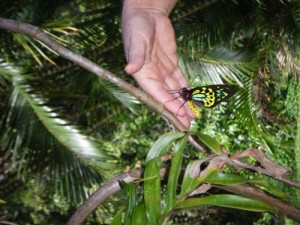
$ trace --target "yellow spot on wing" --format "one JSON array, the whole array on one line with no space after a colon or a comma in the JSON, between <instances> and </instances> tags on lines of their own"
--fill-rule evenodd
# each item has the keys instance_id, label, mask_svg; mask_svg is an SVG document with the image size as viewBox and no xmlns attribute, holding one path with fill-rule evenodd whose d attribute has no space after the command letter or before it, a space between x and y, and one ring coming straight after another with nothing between
<instances>
[{"instance_id":1,"label":"yellow spot on wing","mask_svg":"<svg viewBox=\"0 0 300 225\"><path fill-rule=\"evenodd\" d=\"M198 117L200 116L200 112L196 105L191 101L187 101L187 103L189 108L197 118Z\"/></svg>"},{"instance_id":2,"label":"yellow spot on wing","mask_svg":"<svg viewBox=\"0 0 300 225\"><path fill-rule=\"evenodd\" d=\"M194 90L192 94L194 95L200 93L200 90L196 89L195 92Z\"/></svg>"}]
</instances>

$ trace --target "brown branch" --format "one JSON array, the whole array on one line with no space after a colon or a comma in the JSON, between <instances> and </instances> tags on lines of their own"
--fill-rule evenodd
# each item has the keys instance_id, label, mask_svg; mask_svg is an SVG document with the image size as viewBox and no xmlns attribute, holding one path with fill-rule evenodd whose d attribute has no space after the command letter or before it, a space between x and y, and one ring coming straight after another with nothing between
<instances>
[{"instance_id":1,"label":"brown branch","mask_svg":"<svg viewBox=\"0 0 300 225\"><path fill-rule=\"evenodd\" d=\"M267 176L277 180L294 187L300 189L300 183L291 179L285 178L287 177L279 176L274 176L273 172L269 170L267 170L257 166L253 166L246 163L242 161L238 160L233 160L231 164L231 165L235 167L239 167L245 169L247 169L258 172L258 173L263 174Z\"/></svg>"},{"instance_id":2,"label":"brown branch","mask_svg":"<svg viewBox=\"0 0 300 225\"><path fill-rule=\"evenodd\" d=\"M286 178L282 177L290 170L277 165L265 156L262 150L254 149L248 149L240 153L237 153L230 157L227 155L227 151L223 148L222 153L224 154L216 156L212 155L206 158L194 162L194 163L190 169L191 176L195 177L198 176L203 176L209 169L218 167L221 170L223 166L227 163L239 169L244 168L259 172L266 175L283 182L288 183ZM119 185L118 181L123 180L126 182L132 182L142 178L143 174L143 170L136 170L121 175L108 182L95 192L90 198L86 200L71 218L68 224L81 224L90 213L110 195L122 189ZM287 216L290 218L300 222L300 210L283 200L270 196L260 189L246 184L231 186L211 185L214 187L247 197L257 199L271 205L279 213ZM262 167L252 166L237 159L251 156L261 163ZM165 180L168 172L165 168L161 170L161 178ZM201 164L208 161L210 161L209 165L202 171L200 169ZM299 188L299 183L292 181L291 185ZM169 160L170 156L163 159L161 160ZM203 191L202 187L201 191Z\"/></svg>"},{"instance_id":3,"label":"brown branch","mask_svg":"<svg viewBox=\"0 0 300 225\"><path fill-rule=\"evenodd\" d=\"M113 194L117 192L122 189L121 188L119 182L119 181L123 181L127 183L130 183L137 180L141 178L144 171L142 170L133 170L135 171L130 171L120 175L110 180L101 187L95 192L87 199L85 201L76 211L72 216L68 222L67 224L70 225L78 225L83 223L89 214L91 214L97 207L100 204L109 197Z\"/></svg>"},{"instance_id":4,"label":"brown branch","mask_svg":"<svg viewBox=\"0 0 300 225\"><path fill-rule=\"evenodd\" d=\"M185 126L177 119L175 115L166 109L163 104L159 102L141 90L135 87L94 63L88 59L62 46L52 39L41 29L32 25L17 21L0 17L0 28L15 32L21 33L29 36L41 42L50 48L64 58L69 60L96 75L102 79L108 81L134 96L142 102L158 113L172 123L177 130L181 132L186 132L187 130ZM189 142L199 151L208 151L205 145L197 140L193 136L189 136Z\"/></svg>"},{"instance_id":5,"label":"brown branch","mask_svg":"<svg viewBox=\"0 0 300 225\"><path fill-rule=\"evenodd\" d=\"M93 211L104 201L111 195L121 190L119 183L120 180L124 181L128 183L136 181L136 182L143 177L144 169L140 169L127 172L114 178L106 183L90 196L77 210L73 215L68 222L68 225L79 225L83 223L88 216ZM231 186L211 185L213 187L228 191L229 192L251 198L257 199L266 203L276 209L279 214L283 214L296 221L300 223L300 210L289 203L285 201L268 195L261 190L255 187L246 184ZM166 179L168 171L167 169L163 168L160 173L161 179Z\"/></svg>"},{"instance_id":6,"label":"brown branch","mask_svg":"<svg viewBox=\"0 0 300 225\"><path fill-rule=\"evenodd\" d=\"M232 166L237 170L242 169L246 169L257 172L284 183L300 189L300 183L294 180L286 178L285 176L288 172L292 172L290 168L285 168L275 163L268 158L261 149L257 149L251 148L245 150L241 152L236 153L230 157L227 153L227 151L224 147L222 150L223 154L214 156L212 155L206 158L197 160L193 163L190 169L190 175L193 177L199 176L200 177L204 174L208 172L212 168L218 168L218 171L221 171L225 164L228 164ZM262 166L254 166L238 159L245 157L252 157L256 159ZM204 162L208 162L206 161L210 161L209 165L205 169L201 171L199 166Z\"/></svg>"},{"instance_id":7,"label":"brown branch","mask_svg":"<svg viewBox=\"0 0 300 225\"><path fill-rule=\"evenodd\" d=\"M240 184L242 185L230 186L212 185L212 187L214 187L230 192L250 198L253 198L264 202L268 204L274 208L278 213L286 216L298 222L300 222L300 210L289 203L283 200L272 197L268 195L263 191L257 188L247 184Z\"/></svg>"},{"instance_id":8,"label":"brown branch","mask_svg":"<svg viewBox=\"0 0 300 225\"><path fill-rule=\"evenodd\" d=\"M228 155L226 149L222 148L223 155L218 155L213 157L210 163L204 171L201 171L201 173L205 173L205 170L209 170L207 169L212 168L218 167L220 171L226 163L232 166L236 169L247 169L265 175L269 177L277 180L284 183L300 189L300 183L294 180L286 178L286 174L292 171L290 168L285 168L275 163L268 158L264 153L262 149L258 149L250 148L245 150L241 152L238 152L231 156ZM246 157L251 157L255 158L257 162L259 162L261 166L254 166L247 163L239 159ZM194 162L196 164L203 161L203 158ZM199 167L198 169L199 171L194 172L195 174L200 173Z\"/></svg>"},{"instance_id":9,"label":"brown branch","mask_svg":"<svg viewBox=\"0 0 300 225\"><path fill-rule=\"evenodd\" d=\"M26 23L20 22L14 20L2 18L0 16L0 28L15 32L18 32L29 36L43 43L59 54L62 57L71 61L101 78L102 79L108 81L121 88L127 92L131 94L146 104L151 108L169 120L176 128L178 130L182 132L187 131L187 130L177 119L174 115L165 108L162 104L145 93L139 89L133 86L106 70L94 63L88 59L62 46L55 41L50 38L43 30L39 28Z\"/></svg>"},{"instance_id":10,"label":"brown branch","mask_svg":"<svg viewBox=\"0 0 300 225\"><path fill-rule=\"evenodd\" d=\"M285 168L281 166L276 164L267 157L262 150L263 149L257 149L249 148L242 152L239 152L230 157L230 159L226 162L229 164L238 169L240 168L247 169L258 172L258 173L262 174L287 184L300 189L300 183L296 181L286 178L285 176L288 172L292 172L290 168ZM260 166L256 166L250 165L238 159L243 157L247 157L251 156L257 160L261 165L261 168Z\"/></svg>"}]
</instances>

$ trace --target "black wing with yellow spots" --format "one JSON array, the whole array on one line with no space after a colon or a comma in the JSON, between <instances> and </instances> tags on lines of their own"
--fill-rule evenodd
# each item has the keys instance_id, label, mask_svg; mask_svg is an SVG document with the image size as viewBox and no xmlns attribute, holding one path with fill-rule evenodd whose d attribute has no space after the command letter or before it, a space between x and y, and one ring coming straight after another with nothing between
<instances>
[{"instance_id":1,"label":"black wing with yellow spots","mask_svg":"<svg viewBox=\"0 0 300 225\"><path fill-rule=\"evenodd\" d=\"M211 85L209 86L203 86L194 88L189 90L185 88L184 87L181 91L181 97L186 101L190 101L194 102L197 106L209 108L212 108L224 101L228 100L231 97L236 93L236 89L234 86L226 85Z\"/></svg>"}]
</instances>

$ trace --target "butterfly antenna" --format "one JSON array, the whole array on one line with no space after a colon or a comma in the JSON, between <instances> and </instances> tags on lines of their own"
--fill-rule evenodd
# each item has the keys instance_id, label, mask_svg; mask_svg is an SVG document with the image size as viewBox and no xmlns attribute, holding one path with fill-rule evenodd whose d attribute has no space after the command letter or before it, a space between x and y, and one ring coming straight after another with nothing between
<instances>
[{"instance_id":1,"label":"butterfly antenna","mask_svg":"<svg viewBox=\"0 0 300 225\"><path fill-rule=\"evenodd\" d=\"M180 94L179 96L165 102L163 103L165 104L169 102L173 101L181 97Z\"/></svg>"}]
</instances>

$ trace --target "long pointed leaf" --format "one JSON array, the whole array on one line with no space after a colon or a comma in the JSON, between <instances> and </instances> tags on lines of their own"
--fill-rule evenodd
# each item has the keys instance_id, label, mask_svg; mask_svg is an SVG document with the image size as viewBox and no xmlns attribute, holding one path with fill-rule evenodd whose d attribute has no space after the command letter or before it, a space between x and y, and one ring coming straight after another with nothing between
<instances>
[{"instance_id":1,"label":"long pointed leaf","mask_svg":"<svg viewBox=\"0 0 300 225\"><path fill-rule=\"evenodd\" d=\"M122 217L123 209L119 211L118 211L116 215L114 217L110 224L111 225L122 225Z\"/></svg>"},{"instance_id":2,"label":"long pointed leaf","mask_svg":"<svg viewBox=\"0 0 300 225\"><path fill-rule=\"evenodd\" d=\"M170 169L168 181L166 196L166 202L165 213L167 213L173 209L176 199L176 191L178 183L178 180L180 172L182 161L183 151L187 140L188 134L185 135L185 136L176 143L174 152L172 160L172 164Z\"/></svg>"},{"instance_id":3,"label":"long pointed leaf","mask_svg":"<svg viewBox=\"0 0 300 225\"><path fill-rule=\"evenodd\" d=\"M170 133L166 133L160 137L152 147L149 152L145 161L145 163L147 163L151 160L159 156L165 155L167 151L168 151L172 144L175 140L184 136L185 135L184 133L174 132L168 132Z\"/></svg>"},{"instance_id":4,"label":"long pointed leaf","mask_svg":"<svg viewBox=\"0 0 300 225\"><path fill-rule=\"evenodd\" d=\"M221 153L221 147L220 145L215 139L208 135L200 133L197 134L197 135L200 140L213 151L217 154L220 155Z\"/></svg>"},{"instance_id":5,"label":"long pointed leaf","mask_svg":"<svg viewBox=\"0 0 300 225\"><path fill-rule=\"evenodd\" d=\"M147 220L145 207L144 202L142 202L134 208L133 213L132 225L136 224L141 225L145 225L147 224Z\"/></svg>"},{"instance_id":6,"label":"long pointed leaf","mask_svg":"<svg viewBox=\"0 0 300 225\"><path fill-rule=\"evenodd\" d=\"M233 208L237 209L253 211L262 212L269 211L274 212L275 210L269 205L261 201L255 199L251 199L240 196L234 195L225 194L219 195L214 195L198 198L191 198L177 204L176 207L178 209L185 209L190 208L201 207L209 205L213 205L217 206Z\"/></svg>"},{"instance_id":7,"label":"long pointed leaf","mask_svg":"<svg viewBox=\"0 0 300 225\"><path fill-rule=\"evenodd\" d=\"M132 223L132 221L133 211L136 205L136 184L134 183L130 183L128 184L124 183L123 186L124 186L124 190L126 195L126 205L125 216L125 220L124 225L131 225Z\"/></svg>"},{"instance_id":8,"label":"long pointed leaf","mask_svg":"<svg viewBox=\"0 0 300 225\"><path fill-rule=\"evenodd\" d=\"M162 162L160 158L157 158L153 159L147 163L144 175L144 198L146 210L147 219L149 223L149 224L153 225L157 224L157 220L161 214L161 188L160 171L162 166Z\"/></svg>"}]
</instances>

